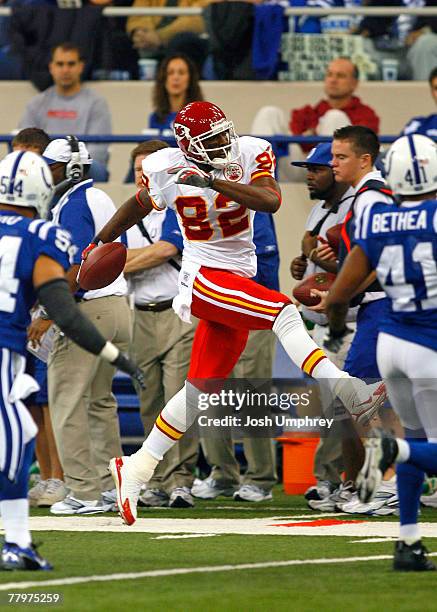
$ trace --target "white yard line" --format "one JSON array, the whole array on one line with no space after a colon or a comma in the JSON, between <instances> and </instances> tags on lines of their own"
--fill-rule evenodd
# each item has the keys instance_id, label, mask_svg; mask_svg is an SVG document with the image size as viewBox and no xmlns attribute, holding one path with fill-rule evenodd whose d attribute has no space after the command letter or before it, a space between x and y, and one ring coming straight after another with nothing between
<instances>
[{"instance_id":1,"label":"white yard line","mask_svg":"<svg viewBox=\"0 0 437 612\"><path fill-rule=\"evenodd\" d=\"M336 558L302 559L228 565L208 566L176 568L129 573L121 573L101 575L82 576L49 580L21 582L13 582L0 585L0 591L6 591L16 589L22 589L48 587L54 587L68 585L82 584L92 582L105 582L129 580L201 573L207 573L228 572L232 571L262 569L307 565L318 565L344 563L350 563L370 561L391 560L393 555L371 555L373 556L358 557ZM431 553L430 556L437 556L437 553Z\"/></svg>"},{"instance_id":2,"label":"white yard line","mask_svg":"<svg viewBox=\"0 0 437 612\"><path fill-rule=\"evenodd\" d=\"M216 537L220 534L216 534L207 533L203 534L197 534L175 535L164 535L150 538L153 540L172 539L188 539L197 538L212 537Z\"/></svg>"}]
</instances>

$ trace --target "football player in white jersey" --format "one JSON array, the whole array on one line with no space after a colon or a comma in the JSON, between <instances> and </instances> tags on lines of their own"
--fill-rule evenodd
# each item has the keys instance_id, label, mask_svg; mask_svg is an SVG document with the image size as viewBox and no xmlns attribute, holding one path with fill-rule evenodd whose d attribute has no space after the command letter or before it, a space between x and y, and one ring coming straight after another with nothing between
<instances>
[{"instance_id":1,"label":"football player in white jersey","mask_svg":"<svg viewBox=\"0 0 437 612\"><path fill-rule=\"evenodd\" d=\"M163 210L167 205L175 209L184 238L183 262L179 278L179 293L172 306L183 321L190 321L190 313L201 319L195 334L187 383L167 404L157 419L154 428L139 451L131 456L112 459L110 467L117 487L119 511L126 524L135 523L138 494L142 485L149 480L158 462L199 416L198 394L211 388L211 379L224 379L229 375L245 346L249 331L256 329L273 329L292 360L308 374L325 381L352 414L361 412L360 420L369 419L384 401L385 389L380 383L369 387L338 369L308 335L296 308L285 294L258 285L251 278L256 272L256 258L252 235L252 219L255 211L276 212L281 204L280 188L274 177L275 159L269 143L263 139L236 136L232 122L227 120L222 110L210 102L194 102L185 106L175 118L174 130L178 148L161 150L148 157L143 165L145 187L123 205L84 252L84 258L98 241L111 241L154 209Z\"/></svg>"},{"instance_id":2,"label":"football player in white jersey","mask_svg":"<svg viewBox=\"0 0 437 612\"><path fill-rule=\"evenodd\" d=\"M400 200L399 207L376 202L363 211L357 221L354 245L328 296L328 315L332 317L342 311L360 285L374 269L379 281L391 302L391 310L380 324L377 348L378 367L386 383L390 400L409 436L404 440L379 433L365 442L366 452L365 461L357 480L361 501L368 502L378 487L385 470L395 462L397 466L397 481L400 509L400 537L395 548L393 568L400 571L429 571L437 568L426 556L426 550L421 541L417 522L420 496L425 472L431 475L437 474L437 170L437 149L433 140L421 135L408 135L395 140L386 157L387 181ZM423 429L427 440L417 440Z\"/></svg>"}]
</instances>

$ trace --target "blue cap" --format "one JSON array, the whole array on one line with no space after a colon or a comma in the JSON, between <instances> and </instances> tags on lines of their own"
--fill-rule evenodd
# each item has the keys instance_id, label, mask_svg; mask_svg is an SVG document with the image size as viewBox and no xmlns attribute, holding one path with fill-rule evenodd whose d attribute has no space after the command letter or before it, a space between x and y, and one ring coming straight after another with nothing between
<instances>
[{"instance_id":1,"label":"blue cap","mask_svg":"<svg viewBox=\"0 0 437 612\"><path fill-rule=\"evenodd\" d=\"M312 165L331 166L332 157L331 148L331 143L330 142L326 143L321 143L312 149L304 161L297 161L291 162L291 165L301 167L306 167Z\"/></svg>"}]
</instances>

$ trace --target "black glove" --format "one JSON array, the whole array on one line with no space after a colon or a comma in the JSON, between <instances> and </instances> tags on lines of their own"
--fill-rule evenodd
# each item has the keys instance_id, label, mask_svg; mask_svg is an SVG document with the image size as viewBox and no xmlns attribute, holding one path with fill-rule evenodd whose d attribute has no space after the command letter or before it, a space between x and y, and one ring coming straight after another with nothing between
<instances>
[{"instance_id":1,"label":"black glove","mask_svg":"<svg viewBox=\"0 0 437 612\"><path fill-rule=\"evenodd\" d=\"M211 188L214 178L212 174L209 174L194 166L189 167L177 167L167 170L168 174L175 174L175 183L192 186L200 188Z\"/></svg>"},{"instance_id":2,"label":"black glove","mask_svg":"<svg viewBox=\"0 0 437 612\"><path fill-rule=\"evenodd\" d=\"M341 332L334 332L331 330L328 331L324 338L323 343L323 347L327 350L333 353L338 353L342 347L344 343L346 338L349 334L353 334L353 330L345 326Z\"/></svg>"},{"instance_id":3,"label":"black glove","mask_svg":"<svg viewBox=\"0 0 437 612\"><path fill-rule=\"evenodd\" d=\"M135 363L130 360L127 356L120 352L117 358L111 363L120 370L128 374L133 380L137 382L141 389L146 389L144 373L138 367Z\"/></svg>"}]
</instances>

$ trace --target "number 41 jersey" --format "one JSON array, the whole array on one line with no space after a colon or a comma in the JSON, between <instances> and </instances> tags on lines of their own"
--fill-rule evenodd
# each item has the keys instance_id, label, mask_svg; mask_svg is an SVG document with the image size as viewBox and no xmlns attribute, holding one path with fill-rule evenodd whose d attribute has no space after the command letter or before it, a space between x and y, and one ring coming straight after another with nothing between
<instances>
[{"instance_id":1,"label":"number 41 jersey","mask_svg":"<svg viewBox=\"0 0 437 612\"><path fill-rule=\"evenodd\" d=\"M45 255L56 261L66 270L70 267L71 240L69 233L52 223L39 219L31 220L13 212L2 210L0 214L0 348L6 348L24 355L26 346L26 329L30 322L30 316L29 312L36 299L32 279L34 265L40 255Z\"/></svg>"},{"instance_id":2,"label":"number 41 jersey","mask_svg":"<svg viewBox=\"0 0 437 612\"><path fill-rule=\"evenodd\" d=\"M396 206L377 203L366 208L356 224L355 241L365 252L377 274L378 279L391 301L391 312L388 318L380 323L379 330L411 342L422 345L437 351L437 200L429 200L420 202L403 202L401 206Z\"/></svg>"},{"instance_id":3,"label":"number 41 jersey","mask_svg":"<svg viewBox=\"0 0 437 612\"><path fill-rule=\"evenodd\" d=\"M209 267L229 270L243 276L251 277L256 274L256 259L253 241L253 220L254 212L211 189L203 189L174 183L174 175L168 174L168 169L193 166L193 162L188 161L179 148L167 148L148 156L143 162L143 181L157 209L163 209L167 206L176 210L179 224L184 238L183 260ZM262 176L274 177L275 159L269 143L262 139L247 136L238 138L240 155L237 161L229 164L222 170L213 170L214 177L223 180L247 184ZM236 144L232 152L236 157Z\"/></svg>"}]
</instances>

